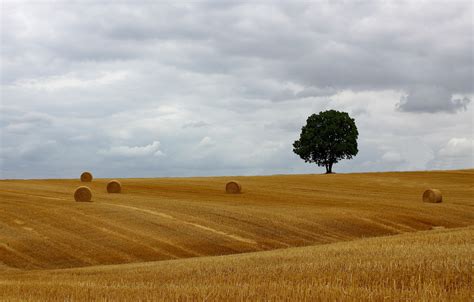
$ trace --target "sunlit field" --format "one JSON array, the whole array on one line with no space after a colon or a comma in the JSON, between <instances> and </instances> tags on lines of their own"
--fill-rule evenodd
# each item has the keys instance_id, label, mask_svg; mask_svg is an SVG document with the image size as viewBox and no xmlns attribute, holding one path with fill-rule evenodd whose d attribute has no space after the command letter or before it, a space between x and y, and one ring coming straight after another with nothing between
<instances>
[{"instance_id":1,"label":"sunlit field","mask_svg":"<svg viewBox=\"0 0 474 302\"><path fill-rule=\"evenodd\" d=\"M74 202L73 195L75 188L84 184L77 180L0 180L0 300L118 300L203 299L318 300L454 300L469 301L471 293L474 236L474 170L454 171L313 175L286 175L251 177L120 179L123 186L121 194L108 194L105 190L108 179L96 179L87 184L93 191L92 202ZM423 203L421 197L427 187L442 190L443 202L437 204ZM228 180L237 180L242 186L242 194L226 194L224 188Z\"/></svg>"}]
</instances>

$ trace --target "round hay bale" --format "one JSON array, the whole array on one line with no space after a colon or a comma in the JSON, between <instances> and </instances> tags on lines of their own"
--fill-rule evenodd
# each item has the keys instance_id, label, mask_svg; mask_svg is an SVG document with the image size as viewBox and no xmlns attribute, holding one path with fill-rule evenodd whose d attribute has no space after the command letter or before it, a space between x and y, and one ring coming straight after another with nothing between
<instances>
[{"instance_id":1,"label":"round hay bale","mask_svg":"<svg viewBox=\"0 0 474 302\"><path fill-rule=\"evenodd\" d=\"M427 189L423 194L423 198L422 196L423 202L436 203L441 203L442 201L442 195L440 190L434 189Z\"/></svg>"},{"instance_id":2,"label":"round hay bale","mask_svg":"<svg viewBox=\"0 0 474 302\"><path fill-rule=\"evenodd\" d=\"M93 178L92 174L89 172L83 172L80 177L81 182L91 182Z\"/></svg>"},{"instance_id":3,"label":"round hay bale","mask_svg":"<svg viewBox=\"0 0 474 302\"><path fill-rule=\"evenodd\" d=\"M92 195L91 189L86 186L80 186L75 190L74 197L75 201L80 202L87 202L91 201Z\"/></svg>"},{"instance_id":4,"label":"round hay bale","mask_svg":"<svg viewBox=\"0 0 474 302\"><path fill-rule=\"evenodd\" d=\"M242 189L241 185L237 182L235 181L231 181L227 183L225 189L226 187L226 192L232 194L237 194L241 193Z\"/></svg>"},{"instance_id":5,"label":"round hay bale","mask_svg":"<svg viewBox=\"0 0 474 302\"><path fill-rule=\"evenodd\" d=\"M116 180L112 180L108 182L107 187L107 192L110 193L120 193L122 187L120 182Z\"/></svg>"}]
</instances>

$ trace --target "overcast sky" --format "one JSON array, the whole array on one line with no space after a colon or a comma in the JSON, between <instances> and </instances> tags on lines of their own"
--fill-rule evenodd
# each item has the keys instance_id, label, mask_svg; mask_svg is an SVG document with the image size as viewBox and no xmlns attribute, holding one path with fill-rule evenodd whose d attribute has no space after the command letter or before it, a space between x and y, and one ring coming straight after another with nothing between
<instances>
[{"instance_id":1,"label":"overcast sky","mask_svg":"<svg viewBox=\"0 0 474 302\"><path fill-rule=\"evenodd\" d=\"M309 115L330 109L347 111L356 121L359 131L359 154L352 160L341 161L333 167L336 172L449 169L474 167L473 102L474 94L473 1L320 1L309 3L286 1L239 2L235 1L156 3L92 1L62 2L24 2L3 0L1 6L1 178L32 178L77 177L83 170L91 170L96 177L130 177L273 174L288 173L322 173L325 169L304 162L292 152L292 145Z\"/></svg>"}]
</instances>

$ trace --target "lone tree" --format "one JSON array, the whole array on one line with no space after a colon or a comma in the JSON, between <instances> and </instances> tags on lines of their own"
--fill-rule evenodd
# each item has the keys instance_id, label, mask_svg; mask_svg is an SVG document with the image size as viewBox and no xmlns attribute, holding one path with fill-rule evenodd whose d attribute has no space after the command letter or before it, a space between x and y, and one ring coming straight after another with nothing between
<instances>
[{"instance_id":1,"label":"lone tree","mask_svg":"<svg viewBox=\"0 0 474 302\"><path fill-rule=\"evenodd\" d=\"M329 110L308 116L306 125L302 127L300 139L295 141L293 145L293 151L308 163L314 162L319 166L325 166L327 174L332 173L332 165L342 159L350 159L358 153L358 143L357 145L358 131L354 119L349 116L347 112L341 112L334 110Z\"/></svg>"}]
</instances>

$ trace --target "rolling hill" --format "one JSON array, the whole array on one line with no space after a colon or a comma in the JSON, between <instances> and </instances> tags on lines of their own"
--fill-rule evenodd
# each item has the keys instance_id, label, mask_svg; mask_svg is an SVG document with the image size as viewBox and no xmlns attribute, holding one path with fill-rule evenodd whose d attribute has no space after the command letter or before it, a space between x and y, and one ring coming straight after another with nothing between
<instances>
[{"instance_id":1,"label":"rolling hill","mask_svg":"<svg viewBox=\"0 0 474 302\"><path fill-rule=\"evenodd\" d=\"M444 229L381 237L361 239L353 241L234 255L204 257L132 264L110 265L68 269L21 271L10 271L0 275L0 298L10 301L63 301L90 300L107 301L145 301L228 300L239 301L246 300L273 301L277 300L358 301L469 301L472 296L472 251L474 247L474 227L457 229Z\"/></svg>"},{"instance_id":2,"label":"rolling hill","mask_svg":"<svg viewBox=\"0 0 474 302\"><path fill-rule=\"evenodd\" d=\"M472 245L474 218L474 170L453 171L372 173L321 175L279 175L271 176L139 179L122 179L123 194L106 194L106 179L97 179L88 184L93 192L93 203L78 203L73 200L74 188L83 184L76 180L0 180L0 289L5 299L22 300L36 297L65 299L83 297L105 290L104 296L90 296L91 298L120 300L121 295L137 295L145 300L165 295L176 298L221 298L228 294L238 300L260 296L272 299L314 297L333 299L339 293L367 296L372 292L374 300L383 295L406 291L407 296L430 300L434 297L467 297L466 284L469 280L466 265ZM421 203L421 195L426 188L439 188L443 193L443 204ZM224 184L231 179L239 180L243 187L243 194L231 195L224 193Z\"/></svg>"}]
</instances>

